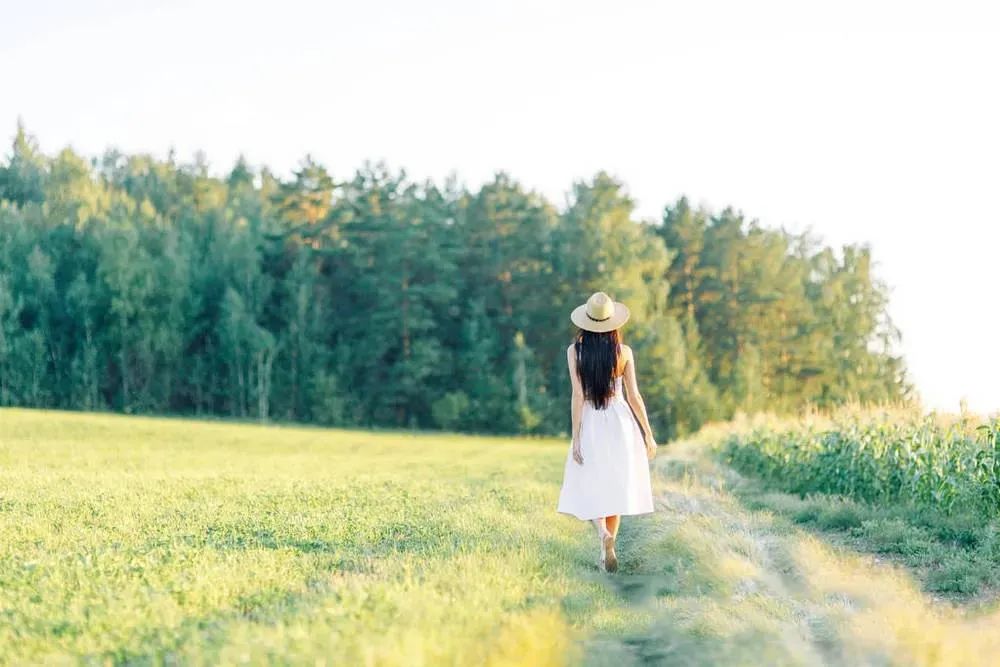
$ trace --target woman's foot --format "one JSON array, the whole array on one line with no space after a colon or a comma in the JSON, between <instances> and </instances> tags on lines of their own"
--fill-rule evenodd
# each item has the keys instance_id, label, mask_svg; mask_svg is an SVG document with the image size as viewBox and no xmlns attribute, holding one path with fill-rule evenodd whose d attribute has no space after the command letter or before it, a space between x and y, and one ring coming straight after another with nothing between
<instances>
[{"instance_id":1,"label":"woman's foot","mask_svg":"<svg viewBox=\"0 0 1000 667\"><path fill-rule=\"evenodd\" d=\"M615 545L615 539L614 535L610 533L606 533L603 538L602 543L603 543L602 556L604 563L605 570L610 573L616 572L618 564L616 554L614 549Z\"/></svg>"}]
</instances>

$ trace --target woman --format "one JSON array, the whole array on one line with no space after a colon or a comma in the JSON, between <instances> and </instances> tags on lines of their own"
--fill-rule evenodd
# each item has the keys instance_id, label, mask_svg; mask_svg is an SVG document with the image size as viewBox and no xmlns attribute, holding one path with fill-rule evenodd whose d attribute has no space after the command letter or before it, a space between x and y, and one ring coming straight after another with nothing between
<instances>
[{"instance_id":1,"label":"woman","mask_svg":"<svg viewBox=\"0 0 1000 667\"><path fill-rule=\"evenodd\" d=\"M596 292L585 303L572 311L570 320L579 328L575 342L566 350L572 391L572 440L565 464L564 475L557 511L594 522L601 547L599 566L609 572L617 571L615 543L621 516L654 512L648 463L655 455L657 444L653 438L644 403L637 386L634 356L630 347L621 343L620 327L629 319L629 310L623 303L613 301L605 292ZM623 383L628 397L623 395Z\"/></svg>"}]
</instances>

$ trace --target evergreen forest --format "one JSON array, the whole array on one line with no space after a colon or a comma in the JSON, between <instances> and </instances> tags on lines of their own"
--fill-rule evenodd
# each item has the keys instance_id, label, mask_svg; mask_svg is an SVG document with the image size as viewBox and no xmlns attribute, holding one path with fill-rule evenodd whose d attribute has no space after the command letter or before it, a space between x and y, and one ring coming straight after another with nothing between
<instances>
[{"instance_id":1,"label":"evergreen forest","mask_svg":"<svg viewBox=\"0 0 1000 667\"><path fill-rule=\"evenodd\" d=\"M810 236L769 228L733 209L709 210L682 197L665 206L660 220L639 219L625 184L605 172L571 185L565 203L559 206L504 172L474 190L453 178L443 183L417 182L383 164L365 164L352 174L333 174L308 156L288 178L240 159L225 173L211 173L204 155L187 162L109 150L99 157L83 157L69 148L48 156L21 126L0 165L0 405L130 413L202 416L357 427L412 428L507 434L568 433L570 399L565 350L575 334L568 313L598 289L629 305L633 316L621 331L635 351L639 385L658 439L664 441L737 414L907 400L913 393L898 351L900 334L887 315L888 288L873 272L871 250L862 244L833 248Z\"/></svg>"}]
</instances>

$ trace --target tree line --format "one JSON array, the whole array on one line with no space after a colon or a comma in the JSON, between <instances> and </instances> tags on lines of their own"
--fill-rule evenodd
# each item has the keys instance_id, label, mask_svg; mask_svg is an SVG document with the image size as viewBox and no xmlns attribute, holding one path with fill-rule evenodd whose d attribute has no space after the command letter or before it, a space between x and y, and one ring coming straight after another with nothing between
<instances>
[{"instance_id":1,"label":"tree line","mask_svg":"<svg viewBox=\"0 0 1000 667\"><path fill-rule=\"evenodd\" d=\"M894 352L900 335L886 314L887 288L873 274L867 246L827 247L811 237L763 227L730 208L715 213L678 198L656 222L640 221L623 183L604 173L574 184L563 208L502 173L475 191L456 183L416 182L382 164L368 164L340 181L308 156L288 179L240 159L225 176L211 175L203 155L189 163L110 151L89 160L68 149L48 157L20 125L0 173L0 405L229 417L365 427L435 428L475 432L558 434L568 432L570 396L564 350L574 333L567 314L596 290L628 304L633 314L622 333L635 350L640 387L661 441L738 412L791 411L807 406L907 399L911 392L902 359Z\"/></svg>"}]
</instances>

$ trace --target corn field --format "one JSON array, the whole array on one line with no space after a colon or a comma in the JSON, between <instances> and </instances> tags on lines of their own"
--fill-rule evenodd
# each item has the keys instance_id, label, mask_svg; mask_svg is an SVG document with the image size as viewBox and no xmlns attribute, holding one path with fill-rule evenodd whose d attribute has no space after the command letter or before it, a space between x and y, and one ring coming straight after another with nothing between
<instances>
[{"instance_id":1,"label":"corn field","mask_svg":"<svg viewBox=\"0 0 1000 667\"><path fill-rule=\"evenodd\" d=\"M1000 511L1000 419L994 418L982 424L967 417L948 422L932 416L901 418L891 414L855 414L835 418L819 427L806 420L782 424L760 425L727 434L720 442L720 453L727 462L742 473L759 478L778 488L803 495L814 492L839 494L869 502L906 502L918 505L930 505L949 513L959 508L985 513Z\"/></svg>"}]
</instances>

